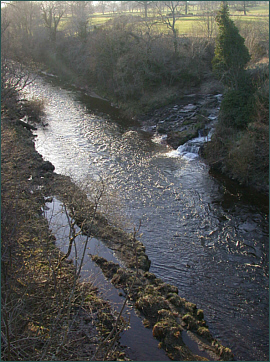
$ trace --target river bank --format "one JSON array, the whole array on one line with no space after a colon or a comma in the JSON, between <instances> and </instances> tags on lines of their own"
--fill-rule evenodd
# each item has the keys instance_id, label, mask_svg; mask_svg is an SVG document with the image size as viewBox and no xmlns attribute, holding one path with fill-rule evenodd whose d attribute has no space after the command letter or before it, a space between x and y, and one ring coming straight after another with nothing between
<instances>
[{"instance_id":1,"label":"river bank","mask_svg":"<svg viewBox=\"0 0 270 362\"><path fill-rule=\"evenodd\" d=\"M13 258L22 255L19 264L7 260L3 262L5 282L14 278L18 287L16 294L25 294L26 285L31 285L31 298L24 297L27 307L36 296L34 291L37 283L43 285L53 293L42 297L42 302L46 304L46 299L51 295L52 300L59 302L60 294L64 305L68 302L62 291L72 291L73 271L72 262L63 256L54 246L54 239L44 218L42 210L49 196L58 195L74 213L74 217L85 233L90 232L101 239L120 255L127 268L121 268L97 257L93 257L105 274L117 287L121 287L129 294L129 298L144 315L146 327L153 329L153 335L160 340L160 347L164 348L172 359L197 360L206 360L205 354L197 355L188 346L187 340L195 342L199 351L206 350L208 359L220 359L229 360L233 358L231 351L223 346L211 336L203 317L203 311L197 309L196 305L188 302L179 296L177 288L165 283L148 272L150 265L144 246L130 235L109 225L103 216L99 215L93 219L92 207L87 201L85 194L66 177L54 173L54 166L39 155L34 149L33 136L22 124L17 123L18 114L9 115L5 114L2 118L2 212L5 216L8 210L13 209L15 219L20 221L16 226L16 231L20 236L14 246L15 252ZM87 329L79 328L81 339L78 343L74 340L76 332L70 333L68 339L69 351L63 347L67 337L60 344L64 349L56 348L60 341L48 339L52 326L47 322L41 323L35 313L31 312L31 323L26 317L20 322L28 328L20 326L22 335L36 336L37 354L52 353L55 347L59 356L64 359L69 359L83 346L82 352L78 356L85 359L85 355L93 354L93 345L101 343L94 326L107 336L114 321L108 305L98 297L97 292L91 285L79 283L73 291L76 301L70 311L66 305L68 313L73 314L74 325L87 324ZM119 345L110 356L119 360L126 359L123 349ZM12 354L15 341L6 339L5 353ZM9 203L19 199L19 215ZM84 312L94 308L97 312L97 321L91 314ZM57 309L65 325L65 311ZM12 189L20 190L15 198L10 193ZM10 219L7 219L3 229L8 231ZM132 280L136 281L134 290L129 290ZM5 284L4 295L11 292ZM4 242L4 249L9 250L9 244ZM39 270L34 279L33 274L39 266ZM43 320L49 311L45 308ZM88 340L96 340L92 345ZM24 222L31 219L31 224ZM34 258L38 254L38 261ZM53 305L49 305L50 312ZM61 268L58 267L61 259Z\"/></svg>"}]
</instances>

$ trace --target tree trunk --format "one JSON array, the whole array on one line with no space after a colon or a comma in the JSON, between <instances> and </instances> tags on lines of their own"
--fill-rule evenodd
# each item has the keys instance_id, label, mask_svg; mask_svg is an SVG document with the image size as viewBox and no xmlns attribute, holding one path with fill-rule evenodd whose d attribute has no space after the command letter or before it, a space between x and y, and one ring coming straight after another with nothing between
<instances>
[{"instance_id":1,"label":"tree trunk","mask_svg":"<svg viewBox=\"0 0 270 362\"><path fill-rule=\"evenodd\" d=\"M243 1L243 8L244 14L246 17L246 1Z\"/></svg>"}]
</instances>

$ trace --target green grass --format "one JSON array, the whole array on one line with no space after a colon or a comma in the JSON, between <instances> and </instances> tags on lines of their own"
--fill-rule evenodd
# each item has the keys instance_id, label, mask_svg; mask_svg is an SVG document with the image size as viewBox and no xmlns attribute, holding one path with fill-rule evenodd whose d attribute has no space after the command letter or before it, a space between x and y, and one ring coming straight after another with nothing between
<instances>
[{"instance_id":1,"label":"green grass","mask_svg":"<svg viewBox=\"0 0 270 362\"><path fill-rule=\"evenodd\" d=\"M111 19L112 18L90 18L89 24L93 26L100 26L105 24L105 23Z\"/></svg>"},{"instance_id":2,"label":"green grass","mask_svg":"<svg viewBox=\"0 0 270 362\"><path fill-rule=\"evenodd\" d=\"M255 6L249 7L247 7L247 16L245 16L245 17L254 15L265 16L269 15L269 8L268 4L264 4ZM233 8L230 8L230 14L233 15L237 15L242 14L244 17L243 11L242 12L234 10Z\"/></svg>"},{"instance_id":3,"label":"green grass","mask_svg":"<svg viewBox=\"0 0 270 362\"><path fill-rule=\"evenodd\" d=\"M179 34L190 34L193 32L193 28L201 21L201 17L199 16L193 16L191 17L183 17L178 20L176 24Z\"/></svg>"},{"instance_id":4,"label":"green grass","mask_svg":"<svg viewBox=\"0 0 270 362\"><path fill-rule=\"evenodd\" d=\"M105 24L105 23L110 20L115 16L111 13L107 14L96 13L98 14L93 14L89 17L89 21L91 25L97 25L97 26Z\"/></svg>"},{"instance_id":5,"label":"green grass","mask_svg":"<svg viewBox=\"0 0 270 362\"><path fill-rule=\"evenodd\" d=\"M238 11L234 8L230 6L230 15L234 21L246 22L258 22L265 21L269 16L269 8L267 4L256 5L258 6L247 7L247 15L245 16L242 11ZM194 35L194 29L198 28L203 19L200 15L201 11L198 6L194 6L190 5L188 11L189 13L193 13L193 16L183 16L177 19L176 26L179 35ZM89 16L89 26L101 26L110 20L116 17L123 15L130 15L136 17L140 17L144 18L144 12L136 12L138 11L130 12L126 11L121 13L117 12L113 13L111 12L103 14L101 13L94 13ZM68 25L70 19L70 15L66 15L61 21L59 26L59 30L64 30ZM157 24L156 27L158 31L166 33L170 32L166 25L162 24ZM148 20L150 21L154 14L150 10L148 13Z\"/></svg>"}]
</instances>

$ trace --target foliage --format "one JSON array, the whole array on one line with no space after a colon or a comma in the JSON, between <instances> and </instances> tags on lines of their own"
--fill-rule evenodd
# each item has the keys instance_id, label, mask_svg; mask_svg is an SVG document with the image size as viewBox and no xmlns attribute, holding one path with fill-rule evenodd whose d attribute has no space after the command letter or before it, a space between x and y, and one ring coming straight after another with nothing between
<instances>
[{"instance_id":1,"label":"foliage","mask_svg":"<svg viewBox=\"0 0 270 362\"><path fill-rule=\"evenodd\" d=\"M217 24L219 29L216 41L215 55L212 62L214 71L221 81L226 85L232 88L238 88L238 79L250 59L248 50L244 44L245 40L241 36L233 21L229 17L229 9L226 2L222 2L221 8L216 17Z\"/></svg>"},{"instance_id":2,"label":"foliage","mask_svg":"<svg viewBox=\"0 0 270 362\"><path fill-rule=\"evenodd\" d=\"M21 64L5 58L4 54L1 54L1 107L8 107L15 103L17 103L19 99L19 92L22 90L33 81L33 77L31 75L30 71L26 69Z\"/></svg>"},{"instance_id":3,"label":"foliage","mask_svg":"<svg viewBox=\"0 0 270 362\"><path fill-rule=\"evenodd\" d=\"M221 105L219 121L226 125L240 129L244 129L251 120L253 115L254 109L254 96L253 98L254 88L250 76L242 76L242 80L238 80L238 89L226 89Z\"/></svg>"},{"instance_id":4,"label":"foliage","mask_svg":"<svg viewBox=\"0 0 270 362\"><path fill-rule=\"evenodd\" d=\"M222 103L220 117L214 134L211 140L206 146L204 151L206 156L212 167L228 175L242 184L252 186L265 193L269 192L268 186L269 180L269 71L267 67L258 67L248 73L254 85L253 90L250 100L253 104L248 104L248 90L246 97L245 93L240 94L237 90L229 90ZM245 107L241 107L241 101L246 102ZM239 99L234 100L238 95ZM226 110L224 114L223 106Z\"/></svg>"},{"instance_id":5,"label":"foliage","mask_svg":"<svg viewBox=\"0 0 270 362\"><path fill-rule=\"evenodd\" d=\"M216 19L218 26L218 35L216 39L215 55L212 61L214 72L226 87L225 94L221 104L221 109L219 121L224 123L225 125L241 129L245 128L251 119L253 110L253 94L254 90L249 73L245 72L245 67L250 58L248 50L244 43L245 41L239 33L239 31L229 16L229 10L227 2L222 2L220 10L217 14Z\"/></svg>"},{"instance_id":6,"label":"foliage","mask_svg":"<svg viewBox=\"0 0 270 362\"><path fill-rule=\"evenodd\" d=\"M16 3L13 7L7 6L5 13L11 20L2 39L11 38L9 55L18 57L23 61L32 59L36 62L43 63L52 73L56 73L74 83L95 87L97 92L110 98L115 102L122 104L136 99L137 104L145 104L146 97L151 102L150 96L157 90L173 87L180 88L199 85L211 70L211 55L213 47L210 41L205 41L200 38L181 38L175 33L166 31L152 15L144 19L138 16L127 15L115 16L101 27L91 27L92 17L86 17L84 11L84 4L65 9L65 14L72 12L73 16L63 16L63 6L59 8L53 2L49 4L42 4L38 12L38 4L33 8L29 7L19 8ZM15 9L17 15L20 11L35 20L32 24L28 42L22 50L22 40L13 23ZM47 36L51 28L52 37ZM174 51L177 45L177 57ZM23 22L19 16L18 23ZM39 17L40 23L36 25Z\"/></svg>"},{"instance_id":7,"label":"foliage","mask_svg":"<svg viewBox=\"0 0 270 362\"><path fill-rule=\"evenodd\" d=\"M33 98L24 102L23 103L21 107L21 113L25 113L28 117L28 120L35 123L38 123L42 121L45 114L44 110L45 106L44 101L43 99L38 99L34 97Z\"/></svg>"},{"instance_id":8,"label":"foliage","mask_svg":"<svg viewBox=\"0 0 270 362\"><path fill-rule=\"evenodd\" d=\"M116 9L116 1L105 15L91 13L95 10L89 2L41 2L12 2L2 9L1 35L2 55L2 105L10 99L28 80L26 73L21 72L22 68L15 69L11 58L29 64L32 60L50 72L55 73L71 83L93 90L122 107L129 117L172 102L188 89L201 87L212 92L217 89L212 76L212 67L220 79L226 86L220 114L215 145L216 159L227 159L229 155L241 155L236 149L232 152L231 144L240 140L232 138L244 131L257 133L264 127L254 126L254 118L259 111L259 119L267 119L268 100L262 85L267 80L259 80L263 73L254 69L247 71L246 67L251 55L250 65L254 66L258 62L267 63L268 59L269 24L267 16L262 17L261 10L268 12L267 7L258 5L249 8L249 14L236 19L239 31L229 16L227 4L222 5L217 17L219 31L214 54L214 44L215 28L212 20L216 12L216 2L188 2L188 11L193 14L183 14L183 2L160 2L159 16L154 2L149 2L146 18L143 6L135 6L135 2L123 2L122 13ZM189 33L194 23L200 23L200 31L190 36L180 34ZM180 5L173 15L167 5ZM48 32L50 23L50 10L52 14L51 37ZM166 21L173 25L175 32L166 27ZM249 142L242 141L240 149ZM229 7L233 12L233 3ZM162 13L164 21L160 22Z\"/></svg>"},{"instance_id":9,"label":"foliage","mask_svg":"<svg viewBox=\"0 0 270 362\"><path fill-rule=\"evenodd\" d=\"M245 39L245 44L249 51L251 58L250 63L254 64L264 58L267 58L269 54L269 17L263 19L259 22L255 21L243 21L242 19L236 20L236 24L239 29L240 33Z\"/></svg>"}]
</instances>

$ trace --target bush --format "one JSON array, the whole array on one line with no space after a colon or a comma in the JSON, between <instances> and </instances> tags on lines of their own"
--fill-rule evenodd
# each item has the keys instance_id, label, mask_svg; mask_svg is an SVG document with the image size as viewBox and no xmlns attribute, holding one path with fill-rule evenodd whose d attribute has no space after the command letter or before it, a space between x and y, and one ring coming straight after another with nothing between
<instances>
[{"instance_id":1,"label":"bush","mask_svg":"<svg viewBox=\"0 0 270 362\"><path fill-rule=\"evenodd\" d=\"M244 185L248 185L254 187L258 190L267 193L268 191L269 177L269 92L268 78L258 84L258 88L252 96L252 112L248 113L247 109L250 105L246 99L246 108L238 110L233 108L233 102L240 102L235 99L237 91L228 91L222 104L222 110L217 127L211 141L206 146L204 150L204 155L206 156L212 167L226 174ZM236 123L241 121L240 114L244 117L247 112L245 128L241 122L241 127ZM234 117L234 124L230 117Z\"/></svg>"},{"instance_id":2,"label":"bush","mask_svg":"<svg viewBox=\"0 0 270 362\"><path fill-rule=\"evenodd\" d=\"M218 78L222 80L223 84L237 89L238 80L243 70L250 59L250 56L243 37L239 33L238 29L230 18L228 5L226 2L222 2L221 7L217 15L216 20L219 28L218 35L216 39L215 55L212 62L214 71Z\"/></svg>"},{"instance_id":3,"label":"bush","mask_svg":"<svg viewBox=\"0 0 270 362\"><path fill-rule=\"evenodd\" d=\"M221 104L221 108L220 121L223 122L226 126L233 127L239 129L245 129L250 121L252 113L253 107L253 99L251 95L246 93L241 90L228 90L225 94Z\"/></svg>"},{"instance_id":4,"label":"bush","mask_svg":"<svg viewBox=\"0 0 270 362\"><path fill-rule=\"evenodd\" d=\"M30 100L25 102L22 108L23 108L23 112L25 112L28 116L30 121L31 121L36 123L41 121L45 113L44 112L44 101L43 99L39 99L33 98Z\"/></svg>"}]
</instances>

